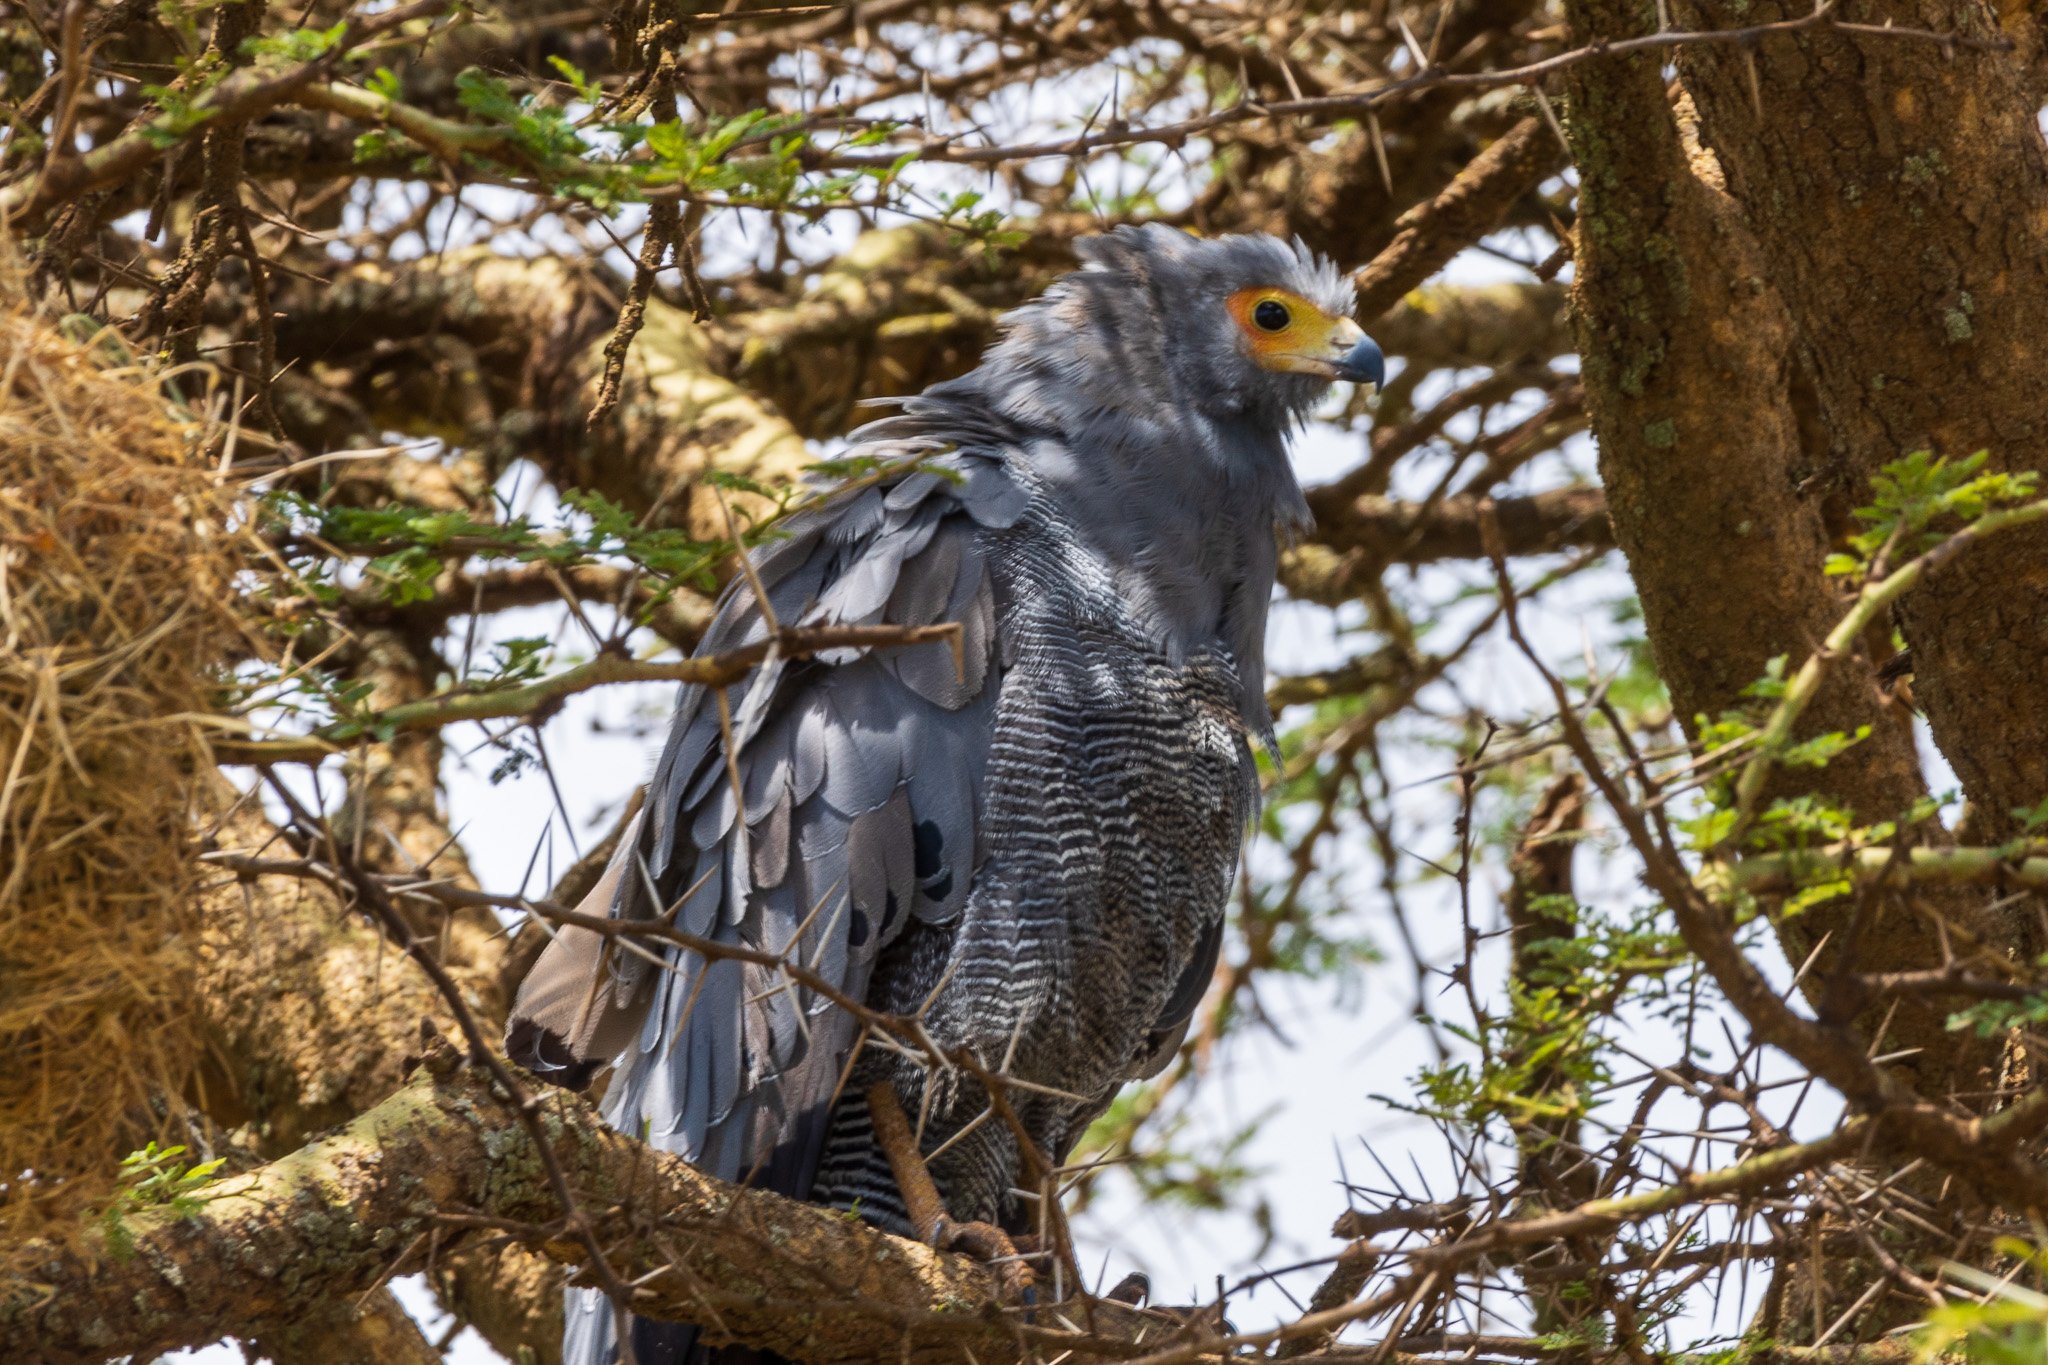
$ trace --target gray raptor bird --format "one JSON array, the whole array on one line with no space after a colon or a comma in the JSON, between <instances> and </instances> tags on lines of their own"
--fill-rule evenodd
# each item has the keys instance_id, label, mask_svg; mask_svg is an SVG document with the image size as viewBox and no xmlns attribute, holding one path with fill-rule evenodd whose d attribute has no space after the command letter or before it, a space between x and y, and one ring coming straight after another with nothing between
<instances>
[{"instance_id":1,"label":"gray raptor bird","mask_svg":"<svg viewBox=\"0 0 2048 1365\"><path fill-rule=\"evenodd\" d=\"M1382 383L1382 354L1352 319L1354 288L1332 265L1269 236L1194 237L1156 224L1080 241L1082 266L1009 315L981 365L855 433L856 450L895 471L845 488L797 517L752 559L772 622L747 579L735 582L700 650L735 650L783 626L960 623L961 657L946 643L768 661L730 692L728 716L702 687L684 687L643 807L584 911L632 919L666 916L689 934L785 955L877 1011L925 1014L929 1037L1039 1088L1005 1090L1038 1151L1058 1163L1124 1083L1156 1074L1177 1048L1216 963L1231 883L1258 797L1251 742L1272 738L1264 691L1264 633L1280 538L1305 526L1309 512L1288 461L1287 438L1333 380ZM514 1058L541 1075L577 1086L611 1062L605 1118L719 1177L850 1210L891 1232L919 1234L869 1110L880 1083L922 1124L930 1175L951 1219L1023 1231L1034 1222L1018 1142L976 1081L861 1042L859 1023L826 998L763 967L661 946L635 953L596 933L568 927L545 950L518 994L507 1042ZM610 1365L614 1316L586 1290L570 1303L567 1365ZM631 1329L640 1365L707 1358L691 1328L641 1321Z\"/></svg>"}]
</instances>

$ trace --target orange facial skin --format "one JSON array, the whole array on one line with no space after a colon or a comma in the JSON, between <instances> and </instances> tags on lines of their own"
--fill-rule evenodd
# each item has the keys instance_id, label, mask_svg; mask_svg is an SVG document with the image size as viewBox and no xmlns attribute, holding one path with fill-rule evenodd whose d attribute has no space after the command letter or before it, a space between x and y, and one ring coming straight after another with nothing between
<instances>
[{"instance_id":1,"label":"orange facial skin","mask_svg":"<svg viewBox=\"0 0 2048 1365\"><path fill-rule=\"evenodd\" d=\"M1335 377L1335 365L1365 334L1350 317L1332 317L1298 294L1275 288L1253 288L1235 292L1226 299L1227 309L1245 336L1255 362L1269 370Z\"/></svg>"}]
</instances>

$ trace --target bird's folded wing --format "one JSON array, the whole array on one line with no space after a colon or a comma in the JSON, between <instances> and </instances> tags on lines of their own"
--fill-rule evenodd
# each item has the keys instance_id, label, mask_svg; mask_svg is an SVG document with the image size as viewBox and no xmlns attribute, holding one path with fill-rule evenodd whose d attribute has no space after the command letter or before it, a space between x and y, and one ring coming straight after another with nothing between
<instances>
[{"instance_id":1,"label":"bird's folded wing","mask_svg":"<svg viewBox=\"0 0 2048 1365\"><path fill-rule=\"evenodd\" d=\"M606 875L613 888L605 911L627 919L659 916L684 933L776 961L746 961L645 941L639 954L598 934L565 929L537 963L514 1006L511 1040L525 1065L557 1068L564 1080L607 1059L620 1063L606 1111L613 1122L728 1179L760 1174L760 1183L800 1196L808 1190L831 1102L860 1027L819 985L859 1001L877 956L914 918L942 922L960 913L978 864L976 824L997 688L995 599L986 552L987 531L1015 522L1026 501L995 457L955 453L944 460L953 477L918 473L842 497L801 518L755 561L775 619L786 626L960 623L960 655L946 642L767 662L726 697L686 688L642 815ZM731 593L701 648L708 654L766 638L769 626L744 580Z\"/></svg>"}]
</instances>

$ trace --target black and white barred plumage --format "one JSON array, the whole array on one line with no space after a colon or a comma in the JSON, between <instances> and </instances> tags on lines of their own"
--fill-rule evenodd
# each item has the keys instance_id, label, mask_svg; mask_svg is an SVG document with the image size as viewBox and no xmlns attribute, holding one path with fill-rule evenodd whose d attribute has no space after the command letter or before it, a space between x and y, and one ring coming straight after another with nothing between
<instances>
[{"instance_id":1,"label":"black and white barred plumage","mask_svg":"<svg viewBox=\"0 0 2048 1365\"><path fill-rule=\"evenodd\" d=\"M588 909L631 918L669 913L686 932L783 954L880 1011L925 1014L931 1038L1044 1088L1008 1092L1035 1144L1057 1162L1126 1081L1156 1073L1177 1046L1218 958L1226 898L1258 793L1251 745L1267 733L1262 643L1277 537L1306 517L1284 437L1339 367L1278 369L1236 338L1223 299L1271 286L1334 320L1350 311L1351 286L1328 267L1268 237L1199 241L1159 228L1118 232L1083 246L1090 265L1012 316L983 365L858 434L861 451L907 468L801 515L755 562L775 618L785 625L961 623L961 664L946 643L769 663L730 693L737 799L715 696L687 687L639 818ZM850 1209L896 1233L908 1230L892 1173L869 1132L863 1090L887 1078L935 1151L989 1107L979 1084L955 1072L927 1099L924 1065L876 1046L852 1057L859 1025L827 1000L767 968L673 952L653 962L574 928L561 931L519 994L509 1044L518 1060L570 1080L616 1058L606 1119L717 1174ZM1021 1158L1008 1124L984 1121L932 1161L950 1215L1025 1228L1036 1220L1014 1196ZM729 596L700 648L712 654L765 638L769 625L744 581ZM611 1314L572 1304L565 1359L572 1365L611 1361ZM690 1331L640 1323L634 1341L643 1363L682 1357ZM1330 329L1349 348L1359 334L1348 319Z\"/></svg>"}]
</instances>

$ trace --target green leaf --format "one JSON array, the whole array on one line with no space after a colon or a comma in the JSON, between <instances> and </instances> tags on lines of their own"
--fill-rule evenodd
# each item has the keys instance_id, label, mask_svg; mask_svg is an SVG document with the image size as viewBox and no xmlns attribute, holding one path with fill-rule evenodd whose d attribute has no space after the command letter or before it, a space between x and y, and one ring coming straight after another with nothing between
<instances>
[{"instance_id":1,"label":"green leaf","mask_svg":"<svg viewBox=\"0 0 2048 1365\"><path fill-rule=\"evenodd\" d=\"M1743 697L1775 701L1781 699L1785 694L1786 683L1785 676L1789 656L1780 654L1767 661L1763 675L1745 686L1742 693Z\"/></svg>"},{"instance_id":2,"label":"green leaf","mask_svg":"<svg viewBox=\"0 0 2048 1365\"><path fill-rule=\"evenodd\" d=\"M2026 501L2034 497L2038 479L2034 473L1980 473L1989 460L1985 450L1954 461L1921 449L1885 466L1872 480L1873 501L1853 514L1868 527L1848 540L1856 564L1866 573L1885 546L1896 543L1900 555L1917 555L1939 542L1947 532L1933 526L1938 522L1973 522L1996 508Z\"/></svg>"},{"instance_id":3,"label":"green leaf","mask_svg":"<svg viewBox=\"0 0 2048 1365\"><path fill-rule=\"evenodd\" d=\"M1853 735L1845 735L1838 732L1825 733L1785 748L1779 755L1779 763L1789 767L1823 767L1835 757L1868 737L1872 727L1865 725L1859 727Z\"/></svg>"},{"instance_id":4,"label":"green leaf","mask_svg":"<svg viewBox=\"0 0 2048 1365\"><path fill-rule=\"evenodd\" d=\"M1849 894L1853 891L1853 883L1846 875L1815 883L1802 889L1785 899L1781 907L1781 914L1786 918L1793 918L1812 907Z\"/></svg>"},{"instance_id":5,"label":"green leaf","mask_svg":"<svg viewBox=\"0 0 2048 1365\"><path fill-rule=\"evenodd\" d=\"M245 56L274 63L295 65L314 61L334 50L346 34L349 22L342 20L325 29L296 28L277 33L253 36L242 41L239 50Z\"/></svg>"},{"instance_id":6,"label":"green leaf","mask_svg":"<svg viewBox=\"0 0 2048 1365\"><path fill-rule=\"evenodd\" d=\"M649 150L667 162L681 164L690 152L690 142L679 121L672 120L652 125L646 132L645 140Z\"/></svg>"},{"instance_id":7,"label":"green leaf","mask_svg":"<svg viewBox=\"0 0 2048 1365\"><path fill-rule=\"evenodd\" d=\"M550 65L576 90L579 97L593 106L603 102L604 92L601 86L592 82L580 68L558 55L550 55L547 59Z\"/></svg>"},{"instance_id":8,"label":"green leaf","mask_svg":"<svg viewBox=\"0 0 2048 1365\"><path fill-rule=\"evenodd\" d=\"M1734 828L1737 813L1732 809L1717 809L1700 816L1678 822L1679 829L1688 836L1689 845L1696 850L1706 850L1718 846Z\"/></svg>"},{"instance_id":9,"label":"green leaf","mask_svg":"<svg viewBox=\"0 0 2048 1365\"><path fill-rule=\"evenodd\" d=\"M396 154L402 141L387 129L373 129L357 136L352 143L352 158L355 164L375 163Z\"/></svg>"},{"instance_id":10,"label":"green leaf","mask_svg":"<svg viewBox=\"0 0 2048 1365\"><path fill-rule=\"evenodd\" d=\"M455 80L458 101L462 107L493 122L510 124L521 116L521 105L504 82L488 75L476 67L468 67L458 73Z\"/></svg>"}]
</instances>

